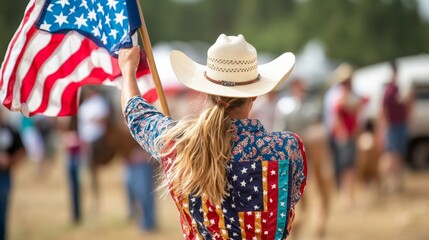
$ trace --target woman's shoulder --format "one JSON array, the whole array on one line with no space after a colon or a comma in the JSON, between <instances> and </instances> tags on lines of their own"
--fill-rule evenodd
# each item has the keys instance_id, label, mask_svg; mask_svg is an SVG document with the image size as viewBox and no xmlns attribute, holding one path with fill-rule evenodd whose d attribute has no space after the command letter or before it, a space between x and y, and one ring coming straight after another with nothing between
<instances>
[{"instance_id":1,"label":"woman's shoulder","mask_svg":"<svg viewBox=\"0 0 429 240\"><path fill-rule=\"evenodd\" d=\"M272 132L267 134L267 136L271 137L274 140L287 140L287 143L290 144L296 144L302 142L302 141L301 137L297 134L293 132L287 131L281 131L277 132Z\"/></svg>"},{"instance_id":2,"label":"woman's shoulder","mask_svg":"<svg viewBox=\"0 0 429 240\"><path fill-rule=\"evenodd\" d=\"M276 151L282 151L286 153L287 153L287 155L295 154L297 152L303 151L304 147L303 141L299 135L293 132L287 131L283 131L279 132L272 132L267 134L267 138L265 138L269 145L275 146Z\"/></svg>"}]
</instances>

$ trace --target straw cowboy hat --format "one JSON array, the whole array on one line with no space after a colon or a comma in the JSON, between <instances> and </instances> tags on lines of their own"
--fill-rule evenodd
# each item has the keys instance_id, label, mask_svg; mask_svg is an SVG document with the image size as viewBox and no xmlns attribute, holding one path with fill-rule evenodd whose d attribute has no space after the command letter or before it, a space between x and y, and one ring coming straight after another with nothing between
<instances>
[{"instance_id":1,"label":"straw cowboy hat","mask_svg":"<svg viewBox=\"0 0 429 240\"><path fill-rule=\"evenodd\" d=\"M333 72L331 82L332 85L343 83L343 82L351 80L355 71L353 66L347 63L341 63Z\"/></svg>"},{"instance_id":2,"label":"straw cowboy hat","mask_svg":"<svg viewBox=\"0 0 429 240\"><path fill-rule=\"evenodd\" d=\"M295 56L289 52L283 54L276 59L268 63L261 65L257 65L257 53L255 48L247 42L242 35L234 36L228 36L221 34L213 45L208 49L207 56L207 65L202 65L195 62L183 53L176 50L171 52L170 59L173 69L178 79L186 86L192 89L209 94L230 97L242 97L240 98L259 96L271 91L283 83L291 72L295 62Z\"/></svg>"}]
</instances>

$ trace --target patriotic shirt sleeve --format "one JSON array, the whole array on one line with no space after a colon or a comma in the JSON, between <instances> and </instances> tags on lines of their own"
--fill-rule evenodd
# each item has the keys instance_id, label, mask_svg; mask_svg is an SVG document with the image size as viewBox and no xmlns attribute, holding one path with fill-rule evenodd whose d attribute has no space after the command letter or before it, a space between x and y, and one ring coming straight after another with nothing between
<instances>
[{"instance_id":1,"label":"patriotic shirt sleeve","mask_svg":"<svg viewBox=\"0 0 429 240\"><path fill-rule=\"evenodd\" d=\"M307 173L307 163L305 150L303 142L297 134L293 134L297 142L297 146L293 149L294 153L292 155L291 159L292 173L291 171L292 177L292 187L291 191L292 193L291 200L292 206L291 204L292 209L298 202L300 200L303 193L306 185Z\"/></svg>"},{"instance_id":2,"label":"patriotic shirt sleeve","mask_svg":"<svg viewBox=\"0 0 429 240\"><path fill-rule=\"evenodd\" d=\"M148 103L140 96L135 96L129 100L124 111L124 114L126 122L134 139L148 152L160 162L159 153L155 147L155 142L156 138L162 134L169 126L175 123L175 121L169 117L166 116L160 112L154 107Z\"/></svg>"}]
</instances>

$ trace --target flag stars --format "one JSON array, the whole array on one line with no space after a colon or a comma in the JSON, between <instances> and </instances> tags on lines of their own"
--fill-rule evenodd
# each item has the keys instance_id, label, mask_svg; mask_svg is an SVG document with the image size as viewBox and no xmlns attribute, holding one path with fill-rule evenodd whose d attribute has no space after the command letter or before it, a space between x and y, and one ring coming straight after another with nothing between
<instances>
[{"instance_id":1,"label":"flag stars","mask_svg":"<svg viewBox=\"0 0 429 240\"><path fill-rule=\"evenodd\" d=\"M70 23L67 21L67 16L64 16L62 12L61 11L60 15L55 15L54 14L55 20L56 18L55 23L58 23L61 28L62 24L66 23L66 24Z\"/></svg>"},{"instance_id":2,"label":"flag stars","mask_svg":"<svg viewBox=\"0 0 429 240\"><path fill-rule=\"evenodd\" d=\"M111 20L108 14L107 16L106 14L105 19L105 24L109 26L110 29L111 25L111 23L110 25Z\"/></svg>"},{"instance_id":3,"label":"flag stars","mask_svg":"<svg viewBox=\"0 0 429 240\"><path fill-rule=\"evenodd\" d=\"M232 178L233 181L237 181L238 177L237 175L234 175Z\"/></svg>"},{"instance_id":4,"label":"flag stars","mask_svg":"<svg viewBox=\"0 0 429 240\"><path fill-rule=\"evenodd\" d=\"M119 14L115 13L115 23L122 25L120 26L123 27L123 21L128 18L123 14L124 10L122 10Z\"/></svg>"},{"instance_id":5,"label":"flag stars","mask_svg":"<svg viewBox=\"0 0 429 240\"><path fill-rule=\"evenodd\" d=\"M242 175L243 174L247 173L247 168L243 168L241 171Z\"/></svg>"},{"instance_id":6,"label":"flag stars","mask_svg":"<svg viewBox=\"0 0 429 240\"><path fill-rule=\"evenodd\" d=\"M247 223L247 227L246 225L247 229L252 229L252 225L248 224Z\"/></svg>"},{"instance_id":7,"label":"flag stars","mask_svg":"<svg viewBox=\"0 0 429 240\"><path fill-rule=\"evenodd\" d=\"M112 0L108 0L107 4L109 7L109 9L112 9L112 7L115 11L116 10L116 6L118 3L118 1Z\"/></svg>"},{"instance_id":8,"label":"flag stars","mask_svg":"<svg viewBox=\"0 0 429 240\"><path fill-rule=\"evenodd\" d=\"M85 7L83 8L88 9L87 0L82 0L82 1L79 7Z\"/></svg>"},{"instance_id":9,"label":"flag stars","mask_svg":"<svg viewBox=\"0 0 429 240\"><path fill-rule=\"evenodd\" d=\"M71 9L70 7L69 14L69 15L74 14L76 10L76 8L74 5Z\"/></svg>"},{"instance_id":10,"label":"flag stars","mask_svg":"<svg viewBox=\"0 0 429 240\"><path fill-rule=\"evenodd\" d=\"M88 15L88 19L93 20L91 21L96 21L97 19L96 13L95 13L94 9L93 9L89 11Z\"/></svg>"},{"instance_id":11,"label":"flag stars","mask_svg":"<svg viewBox=\"0 0 429 240\"><path fill-rule=\"evenodd\" d=\"M44 21L43 24L40 25L40 29L48 31L51 29L49 28L53 25L46 23L48 22Z\"/></svg>"},{"instance_id":12,"label":"flag stars","mask_svg":"<svg viewBox=\"0 0 429 240\"><path fill-rule=\"evenodd\" d=\"M277 187L277 185L276 184L272 184L271 187L272 189L276 189Z\"/></svg>"},{"instance_id":13,"label":"flag stars","mask_svg":"<svg viewBox=\"0 0 429 240\"><path fill-rule=\"evenodd\" d=\"M82 26L88 27L87 23L87 19L84 18L84 14L80 14L82 15L79 17L75 17L76 20L74 24L78 26L79 30Z\"/></svg>"},{"instance_id":14,"label":"flag stars","mask_svg":"<svg viewBox=\"0 0 429 240\"><path fill-rule=\"evenodd\" d=\"M254 192L259 192L259 190L257 186L254 186Z\"/></svg>"},{"instance_id":15,"label":"flag stars","mask_svg":"<svg viewBox=\"0 0 429 240\"><path fill-rule=\"evenodd\" d=\"M53 12L52 7L53 9L54 4L49 4L47 8L48 13L49 12Z\"/></svg>"},{"instance_id":16,"label":"flag stars","mask_svg":"<svg viewBox=\"0 0 429 240\"><path fill-rule=\"evenodd\" d=\"M276 171L274 170L272 170L270 171L271 175L276 175Z\"/></svg>"},{"instance_id":17,"label":"flag stars","mask_svg":"<svg viewBox=\"0 0 429 240\"><path fill-rule=\"evenodd\" d=\"M111 29L110 33L108 34L111 36L116 40L118 32L116 29Z\"/></svg>"},{"instance_id":18,"label":"flag stars","mask_svg":"<svg viewBox=\"0 0 429 240\"><path fill-rule=\"evenodd\" d=\"M98 6L97 12L99 12L103 15L104 15L104 11L103 6L99 3L97 3L97 8Z\"/></svg>"},{"instance_id":19,"label":"flag stars","mask_svg":"<svg viewBox=\"0 0 429 240\"><path fill-rule=\"evenodd\" d=\"M70 5L69 1L67 0L59 0L55 3L57 4L60 4L62 7L63 9L65 5Z\"/></svg>"},{"instance_id":20,"label":"flag stars","mask_svg":"<svg viewBox=\"0 0 429 240\"><path fill-rule=\"evenodd\" d=\"M259 210L259 206L257 205L255 205L254 208L255 212L257 210Z\"/></svg>"},{"instance_id":21,"label":"flag stars","mask_svg":"<svg viewBox=\"0 0 429 240\"><path fill-rule=\"evenodd\" d=\"M246 187L246 181L244 180L240 183L242 187Z\"/></svg>"},{"instance_id":22,"label":"flag stars","mask_svg":"<svg viewBox=\"0 0 429 240\"><path fill-rule=\"evenodd\" d=\"M253 163L251 166L252 169L255 170L256 170L256 163Z\"/></svg>"}]
</instances>

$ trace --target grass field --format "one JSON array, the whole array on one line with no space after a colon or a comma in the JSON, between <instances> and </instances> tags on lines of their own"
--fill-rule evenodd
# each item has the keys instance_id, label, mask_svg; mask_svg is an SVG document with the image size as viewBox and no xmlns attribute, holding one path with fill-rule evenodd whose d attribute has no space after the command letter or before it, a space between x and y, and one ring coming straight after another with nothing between
<instances>
[{"instance_id":1,"label":"grass field","mask_svg":"<svg viewBox=\"0 0 429 240\"><path fill-rule=\"evenodd\" d=\"M9 219L9 240L60 240L101 239L106 240L121 239L134 240L138 239L157 240L182 239L176 208L168 197L164 199L157 199L158 231L154 233L144 233L138 230L137 225L127 219L126 202L123 186L122 166L120 162L114 162L101 170L101 202L97 213L91 207L88 176L84 170L82 174L84 214L83 222L77 226L71 224L69 212L68 189L66 184L65 169L60 155L41 178L35 176L34 166L28 162L23 162L15 169L14 184ZM332 199L332 205L327 226L327 233L325 239L355 239L424 240L429 239L429 172L412 173L407 172L405 190L402 194L394 196L369 204L363 200L359 201L353 209L345 210L339 207L338 200L333 194ZM317 204L317 197L314 193L310 180L307 191L309 202L309 209L299 235L301 239L315 239L314 228L314 215L312 210Z\"/></svg>"}]
</instances>

